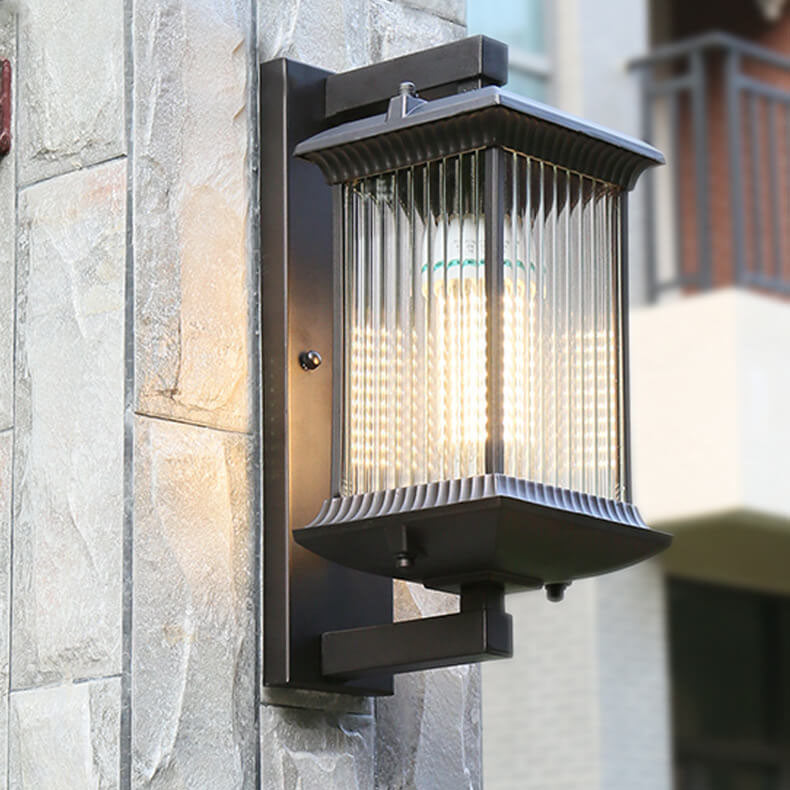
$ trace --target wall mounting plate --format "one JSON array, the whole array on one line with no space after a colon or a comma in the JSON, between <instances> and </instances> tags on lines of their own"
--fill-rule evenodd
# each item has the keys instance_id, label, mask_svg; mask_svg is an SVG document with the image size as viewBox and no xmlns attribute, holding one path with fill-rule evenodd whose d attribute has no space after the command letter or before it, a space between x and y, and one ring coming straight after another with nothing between
<instances>
[{"instance_id":1,"label":"wall mounting plate","mask_svg":"<svg viewBox=\"0 0 790 790\"><path fill-rule=\"evenodd\" d=\"M261 314L263 367L264 537L263 549L264 685L361 694L392 694L392 675L359 681L324 677L321 666L321 637L322 633L392 622L392 581L346 568L321 558L292 541L291 528L303 526L312 519L331 490L333 298L332 194L318 168L291 155L296 142L322 129L326 71L279 58L261 66ZM308 371L300 363L300 354L313 350L319 352L324 364Z\"/></svg>"}]
</instances>

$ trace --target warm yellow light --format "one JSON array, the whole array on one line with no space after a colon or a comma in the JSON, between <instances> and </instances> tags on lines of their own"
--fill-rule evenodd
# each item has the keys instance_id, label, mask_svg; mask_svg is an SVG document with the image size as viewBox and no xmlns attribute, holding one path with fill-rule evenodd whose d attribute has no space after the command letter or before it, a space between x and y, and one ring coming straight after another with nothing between
<instances>
[{"instance_id":1,"label":"warm yellow light","mask_svg":"<svg viewBox=\"0 0 790 790\"><path fill-rule=\"evenodd\" d=\"M347 192L348 295L353 307L347 324L344 493L356 493L484 474L489 428L485 242L479 197L476 154L466 162L457 159L363 180ZM616 245L616 193L610 186L513 154L510 213L504 217L502 367L504 474L617 499L622 497L621 472L619 355L615 297ZM453 191L466 178L471 200Z\"/></svg>"}]
</instances>

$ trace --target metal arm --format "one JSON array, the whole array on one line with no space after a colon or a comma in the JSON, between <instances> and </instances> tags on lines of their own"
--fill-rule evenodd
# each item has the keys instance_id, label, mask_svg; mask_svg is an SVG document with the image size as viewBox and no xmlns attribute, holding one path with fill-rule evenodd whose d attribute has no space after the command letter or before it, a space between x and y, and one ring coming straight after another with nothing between
<instances>
[{"instance_id":1,"label":"metal arm","mask_svg":"<svg viewBox=\"0 0 790 790\"><path fill-rule=\"evenodd\" d=\"M322 671L325 676L347 679L361 679L367 676L400 673L512 657L512 617L504 611L504 590L500 584L483 583L461 587L461 613L326 633L322 634Z\"/></svg>"}]
</instances>

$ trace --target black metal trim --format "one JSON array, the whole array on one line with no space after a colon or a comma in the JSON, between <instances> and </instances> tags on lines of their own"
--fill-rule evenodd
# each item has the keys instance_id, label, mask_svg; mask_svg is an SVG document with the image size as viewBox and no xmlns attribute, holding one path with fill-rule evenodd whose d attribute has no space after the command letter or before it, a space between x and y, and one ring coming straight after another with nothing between
<instances>
[{"instance_id":1,"label":"black metal trim","mask_svg":"<svg viewBox=\"0 0 790 790\"><path fill-rule=\"evenodd\" d=\"M505 85L508 77L508 49L505 44L485 36L475 36L346 72L330 75L326 81L325 101L327 118L354 113L359 116L383 112L389 99L397 94L400 82L411 81L424 98L433 99L486 85Z\"/></svg>"}]
</instances>

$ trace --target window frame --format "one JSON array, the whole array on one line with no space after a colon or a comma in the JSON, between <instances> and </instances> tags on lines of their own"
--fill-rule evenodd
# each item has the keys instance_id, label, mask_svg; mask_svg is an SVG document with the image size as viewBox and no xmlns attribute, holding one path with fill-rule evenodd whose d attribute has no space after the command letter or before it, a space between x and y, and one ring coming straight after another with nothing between
<instances>
[{"instance_id":1,"label":"window frame","mask_svg":"<svg viewBox=\"0 0 790 790\"><path fill-rule=\"evenodd\" d=\"M766 730L775 729L774 741L768 731L763 738L734 738L698 735L694 736L673 735L673 764L676 790L715 790L709 771L724 768L754 768L776 772L775 790L790 790L790 737L784 744L781 740L781 690L785 684L790 684L790 666L783 671L778 639L780 635L781 607L790 607L790 597L716 583L709 583L683 577L669 576L667 580L667 599L673 585L681 585L687 589L697 587L721 592L726 595L742 595L755 601L759 609L765 641L764 660L760 669L760 680L778 692L767 697L772 703L766 714ZM673 636L672 608L668 602L667 611L670 640ZM676 699L675 678L671 675L671 704L674 710ZM785 646L786 658L790 658L790 646Z\"/></svg>"},{"instance_id":2,"label":"window frame","mask_svg":"<svg viewBox=\"0 0 790 790\"><path fill-rule=\"evenodd\" d=\"M511 76L522 76L540 81L545 85L545 96L539 100L549 103L553 101L554 86L553 52L554 4L545 0L540 0L542 5L543 27L543 40L545 44L545 53L532 52L504 40L508 47L509 71ZM468 11L469 5L480 0L467 0L467 22L469 16ZM482 32L474 29L469 30L467 25L468 34L473 35Z\"/></svg>"}]
</instances>

